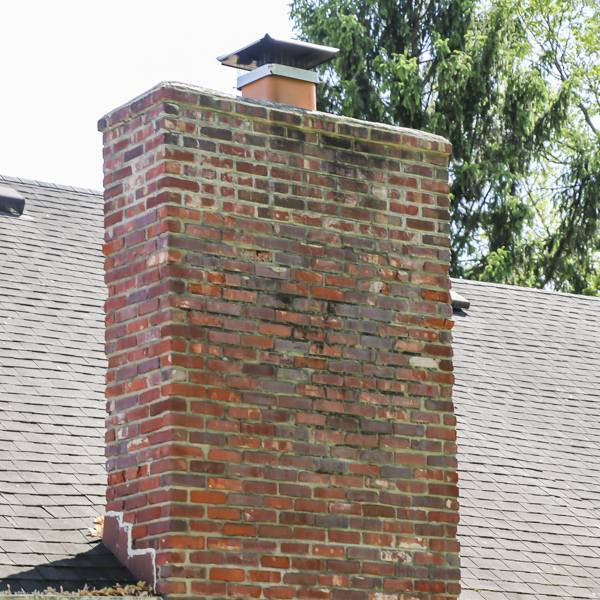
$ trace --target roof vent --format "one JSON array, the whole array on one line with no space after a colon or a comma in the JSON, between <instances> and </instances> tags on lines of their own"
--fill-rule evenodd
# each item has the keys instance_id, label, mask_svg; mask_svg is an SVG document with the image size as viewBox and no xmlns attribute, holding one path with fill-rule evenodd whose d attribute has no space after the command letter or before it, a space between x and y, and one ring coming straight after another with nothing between
<instances>
[{"instance_id":1,"label":"roof vent","mask_svg":"<svg viewBox=\"0 0 600 600\"><path fill-rule=\"evenodd\" d=\"M237 88L241 89L243 97L285 104L311 110L316 110L316 85L319 81L317 73L309 70L333 58L340 51L335 48L294 41L277 40L267 34L264 38L230 54L216 58L224 65L238 68L249 72L238 77Z\"/></svg>"},{"instance_id":2,"label":"roof vent","mask_svg":"<svg viewBox=\"0 0 600 600\"><path fill-rule=\"evenodd\" d=\"M0 186L0 213L4 213L16 216L21 216L25 207L25 198L20 194L8 186Z\"/></svg>"},{"instance_id":3,"label":"roof vent","mask_svg":"<svg viewBox=\"0 0 600 600\"><path fill-rule=\"evenodd\" d=\"M453 310L470 309L470 302L466 298L454 291L450 289L451 303Z\"/></svg>"}]
</instances>

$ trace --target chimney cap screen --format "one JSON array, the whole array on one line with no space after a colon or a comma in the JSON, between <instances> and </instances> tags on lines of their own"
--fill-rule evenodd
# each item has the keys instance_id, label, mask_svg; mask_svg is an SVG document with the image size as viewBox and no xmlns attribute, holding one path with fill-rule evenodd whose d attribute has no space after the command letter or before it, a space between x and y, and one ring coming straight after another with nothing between
<instances>
[{"instance_id":1,"label":"chimney cap screen","mask_svg":"<svg viewBox=\"0 0 600 600\"><path fill-rule=\"evenodd\" d=\"M224 65L251 71L266 64L272 63L302 69L311 69L331 59L338 53L340 49L297 41L278 40L266 34L263 38L232 53L221 56L217 58Z\"/></svg>"}]
</instances>

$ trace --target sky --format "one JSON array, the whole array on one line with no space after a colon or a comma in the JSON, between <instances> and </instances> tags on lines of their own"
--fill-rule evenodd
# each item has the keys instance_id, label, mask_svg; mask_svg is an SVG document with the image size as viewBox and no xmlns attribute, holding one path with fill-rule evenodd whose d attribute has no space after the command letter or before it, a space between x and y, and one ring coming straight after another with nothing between
<instances>
[{"instance_id":1,"label":"sky","mask_svg":"<svg viewBox=\"0 0 600 600\"><path fill-rule=\"evenodd\" d=\"M102 116L163 81L178 81L235 94L236 69L221 66L215 57L238 49L268 34L280 39L294 39L293 26L289 18L288 0L0 0L0 21L3 25L0 46L0 174L97 190L102 190L102 136L97 130L97 122Z\"/></svg>"}]
</instances>

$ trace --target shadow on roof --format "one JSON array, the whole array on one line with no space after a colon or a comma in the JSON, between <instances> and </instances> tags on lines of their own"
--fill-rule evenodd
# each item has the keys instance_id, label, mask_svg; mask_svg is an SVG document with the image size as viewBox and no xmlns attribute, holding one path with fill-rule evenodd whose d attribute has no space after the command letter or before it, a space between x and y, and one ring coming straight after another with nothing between
<instances>
[{"instance_id":1,"label":"shadow on roof","mask_svg":"<svg viewBox=\"0 0 600 600\"><path fill-rule=\"evenodd\" d=\"M58 560L28 568L6 565L0 565L0 593L7 590L9 586L13 593L23 590L30 593L52 587L60 592L61 585L64 591L77 591L83 588L86 584L90 590L94 588L112 587L117 583L124 585L138 582L135 578L102 543L98 544L88 551L67 559Z\"/></svg>"}]
</instances>

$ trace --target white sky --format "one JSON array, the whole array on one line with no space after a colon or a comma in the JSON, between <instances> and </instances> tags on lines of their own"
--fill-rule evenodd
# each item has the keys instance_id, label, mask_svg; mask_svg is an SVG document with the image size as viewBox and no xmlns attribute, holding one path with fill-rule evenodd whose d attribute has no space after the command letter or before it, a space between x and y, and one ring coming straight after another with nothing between
<instances>
[{"instance_id":1,"label":"white sky","mask_svg":"<svg viewBox=\"0 0 600 600\"><path fill-rule=\"evenodd\" d=\"M162 81L178 81L233 93L237 70L220 65L215 57L237 49L267 34L288 40L294 38L287 0L0 0L0 58L0 174L102 190L102 143L96 124L100 117Z\"/></svg>"}]
</instances>

